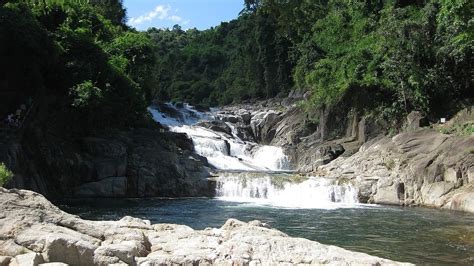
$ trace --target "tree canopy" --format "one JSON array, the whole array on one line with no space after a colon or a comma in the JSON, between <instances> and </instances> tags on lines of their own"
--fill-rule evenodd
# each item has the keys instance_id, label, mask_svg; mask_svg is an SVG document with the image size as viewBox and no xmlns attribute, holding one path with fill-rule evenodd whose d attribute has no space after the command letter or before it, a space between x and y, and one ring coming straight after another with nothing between
<instances>
[{"instance_id":1,"label":"tree canopy","mask_svg":"<svg viewBox=\"0 0 474 266\"><path fill-rule=\"evenodd\" d=\"M350 95L361 94L360 99L373 99L363 107L384 116L400 117L412 110L418 110L434 116L450 114L465 105L472 104L473 93L473 2L465 0L388 1L376 0L298 0L288 1L266 0L244 0L244 7L239 18L204 31L173 29L149 29L147 33L155 43L160 55L158 59L156 95L159 99L185 101L212 105L225 104L253 98L264 99L287 93L293 89L311 92L311 99L305 104L309 109L324 106L336 106Z\"/></svg>"}]
</instances>

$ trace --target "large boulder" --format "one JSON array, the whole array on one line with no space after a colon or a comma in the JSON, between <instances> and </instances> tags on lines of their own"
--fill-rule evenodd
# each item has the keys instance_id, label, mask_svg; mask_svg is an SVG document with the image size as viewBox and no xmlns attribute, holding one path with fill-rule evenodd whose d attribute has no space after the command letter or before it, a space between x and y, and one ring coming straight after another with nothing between
<instances>
[{"instance_id":1,"label":"large boulder","mask_svg":"<svg viewBox=\"0 0 474 266\"><path fill-rule=\"evenodd\" d=\"M199 126L210 129L214 131L224 133L230 136L232 136L232 130L224 121L218 120L213 120L211 121L203 121L196 124L198 126Z\"/></svg>"},{"instance_id":2,"label":"large boulder","mask_svg":"<svg viewBox=\"0 0 474 266\"><path fill-rule=\"evenodd\" d=\"M268 110L270 111L259 112L254 115L251 119L250 125L253 133L253 135L258 143L269 144L272 140L275 135L276 131L274 125L279 121L280 113L272 110Z\"/></svg>"}]
</instances>

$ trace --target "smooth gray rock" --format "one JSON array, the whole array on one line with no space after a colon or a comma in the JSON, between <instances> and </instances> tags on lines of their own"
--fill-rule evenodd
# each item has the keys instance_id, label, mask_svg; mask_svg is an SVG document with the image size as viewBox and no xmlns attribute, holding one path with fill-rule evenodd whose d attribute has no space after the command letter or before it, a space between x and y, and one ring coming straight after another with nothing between
<instances>
[{"instance_id":1,"label":"smooth gray rock","mask_svg":"<svg viewBox=\"0 0 474 266\"><path fill-rule=\"evenodd\" d=\"M27 254L18 255L10 261L10 266L36 266L44 262L43 258L40 254L36 253L25 253Z\"/></svg>"}]
</instances>

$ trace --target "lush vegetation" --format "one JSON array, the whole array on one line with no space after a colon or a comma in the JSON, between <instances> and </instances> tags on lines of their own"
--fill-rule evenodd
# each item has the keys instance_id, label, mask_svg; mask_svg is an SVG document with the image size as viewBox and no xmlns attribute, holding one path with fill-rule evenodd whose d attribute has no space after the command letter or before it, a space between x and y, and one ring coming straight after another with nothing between
<instances>
[{"instance_id":1,"label":"lush vegetation","mask_svg":"<svg viewBox=\"0 0 474 266\"><path fill-rule=\"evenodd\" d=\"M156 63L154 45L146 34L133 31L125 25L125 11L120 0L100 1L91 0L85 1L72 1L56 0L42 1L31 0L27 1L7 1L0 4L0 93L15 91L3 104L10 105L4 112L9 111L30 96L45 107L50 108L47 112L55 114L54 118L60 127L86 132L92 129L110 126L129 126L141 121L146 113L145 109L153 82L151 73ZM53 119L50 115L48 121Z\"/></svg>"},{"instance_id":2,"label":"lush vegetation","mask_svg":"<svg viewBox=\"0 0 474 266\"><path fill-rule=\"evenodd\" d=\"M384 118L399 118L412 110L418 110L433 117L448 115L473 101L473 67L474 25L473 18L474 2L466 0L421 0L416 1L390 0L295 0L289 1L267 0L246 0L244 9L238 19L204 31L190 30L184 31L178 26L168 30L150 29L147 33L158 48L157 87L154 95L163 100L176 100L213 105L240 101L252 98L267 98L287 93L292 89L311 92L311 99L304 105L309 109L345 104L360 108L364 112Z\"/></svg>"},{"instance_id":3,"label":"lush vegetation","mask_svg":"<svg viewBox=\"0 0 474 266\"><path fill-rule=\"evenodd\" d=\"M4 163L0 163L0 187L4 185L10 180L13 175L13 173L6 167Z\"/></svg>"},{"instance_id":4,"label":"lush vegetation","mask_svg":"<svg viewBox=\"0 0 474 266\"><path fill-rule=\"evenodd\" d=\"M473 19L474 2L467 0L317 0L244 0L242 13L237 19L203 31L194 29L184 30L178 26L168 29L150 29L146 32L138 32L126 26L126 13L120 0L101 1L97 0L72 1L66 0L11 0L0 3L0 94L2 101L0 113L10 112L25 98L32 97L59 115L53 119L63 128L81 131L112 126L131 126L141 121L146 113L146 105L153 99L164 101L184 101L209 105L220 105L252 99L263 99L287 94L291 89L309 93L310 97L304 104L308 110L323 107L344 106L388 120L401 117L411 110L419 110L433 117L448 115L473 101L473 66L474 24Z\"/></svg>"}]
</instances>

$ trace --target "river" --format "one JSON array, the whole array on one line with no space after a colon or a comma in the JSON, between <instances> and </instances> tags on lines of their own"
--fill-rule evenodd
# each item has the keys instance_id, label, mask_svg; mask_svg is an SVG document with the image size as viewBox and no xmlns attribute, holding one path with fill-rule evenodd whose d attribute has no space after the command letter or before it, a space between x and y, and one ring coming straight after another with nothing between
<instances>
[{"instance_id":1,"label":"river","mask_svg":"<svg viewBox=\"0 0 474 266\"><path fill-rule=\"evenodd\" d=\"M184 224L196 229L221 226L228 218L236 218L245 221L260 220L294 237L302 237L320 242L395 260L417 263L444 264L474 264L474 214L422 208L407 208L371 205L358 203L356 189L348 182L304 175L293 172L288 159L280 147L261 145L240 137L236 124L214 110L210 112L200 112L188 105L177 106L168 104L158 108L150 106L149 110L155 120L167 126L173 131L186 133L193 141L197 153L205 157L214 168L216 175L215 180L217 185L215 198L195 198L173 199L154 198L148 199L71 200L60 205L63 209L87 219L98 220L116 220L126 215L147 219L155 223L171 223ZM211 127L198 123L202 121L221 121Z\"/></svg>"}]
</instances>

